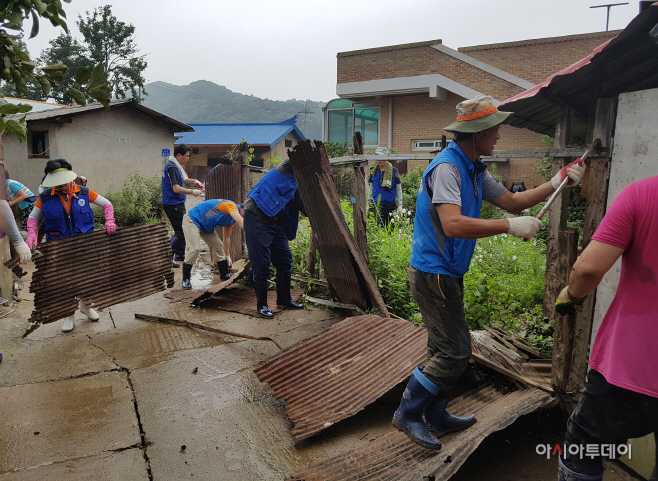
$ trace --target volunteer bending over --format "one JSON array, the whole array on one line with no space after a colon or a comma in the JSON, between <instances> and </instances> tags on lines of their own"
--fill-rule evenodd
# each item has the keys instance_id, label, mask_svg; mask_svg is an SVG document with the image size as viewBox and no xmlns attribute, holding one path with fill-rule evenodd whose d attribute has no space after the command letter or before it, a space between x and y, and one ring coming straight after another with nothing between
<instances>
[{"instance_id":1,"label":"volunteer bending over","mask_svg":"<svg viewBox=\"0 0 658 481\"><path fill-rule=\"evenodd\" d=\"M184 289L192 289L190 278L192 268L198 257L201 250L201 238L209 246L212 260L217 263L219 274L222 280L230 279L229 267L229 258L225 257L230 251L230 237L234 223L243 228L244 211L240 206L229 200L213 199L200 203L183 216L182 225L186 246L183 268L183 274L182 285ZM223 227L223 243L214 229L218 226Z\"/></svg>"}]
</instances>

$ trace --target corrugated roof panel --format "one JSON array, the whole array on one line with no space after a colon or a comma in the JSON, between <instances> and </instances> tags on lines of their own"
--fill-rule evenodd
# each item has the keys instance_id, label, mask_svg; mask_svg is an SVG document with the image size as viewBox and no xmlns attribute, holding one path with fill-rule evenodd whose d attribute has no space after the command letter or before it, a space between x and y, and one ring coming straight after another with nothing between
<instances>
[{"instance_id":1,"label":"corrugated roof panel","mask_svg":"<svg viewBox=\"0 0 658 481\"><path fill-rule=\"evenodd\" d=\"M287 400L286 414L294 424L292 434L296 440L305 439L338 422L357 413L409 376L415 367L425 363L427 334L425 329L408 321L369 315L348 318L334 326L328 331L303 342L273 357L254 370L259 380L272 386L274 397Z\"/></svg>"},{"instance_id":2,"label":"corrugated roof panel","mask_svg":"<svg viewBox=\"0 0 658 481\"><path fill-rule=\"evenodd\" d=\"M309 481L313 480L336 481L376 480L389 481L417 481L425 479L447 480L455 473L486 436L508 426L519 417L546 406L552 402L552 396L538 389L528 388L506 393L499 392L489 384L453 400L449 405L450 412L459 415L474 413L478 422L466 430L441 436L443 446L440 451L429 450L414 443L402 432L394 431L352 451L301 469L289 477L287 481Z\"/></svg>"},{"instance_id":3,"label":"corrugated roof panel","mask_svg":"<svg viewBox=\"0 0 658 481\"><path fill-rule=\"evenodd\" d=\"M164 223L119 228L111 237L104 230L81 234L40 244L37 248L42 254L33 258L36 267L29 290L34 293L34 307L27 333L31 332L41 324L53 322L74 314L78 307L78 299L93 301L95 307L100 309L116 304L142 298L169 287L173 287L174 275L171 269L171 251L168 232ZM71 273L62 277L61 273Z\"/></svg>"},{"instance_id":4,"label":"corrugated roof panel","mask_svg":"<svg viewBox=\"0 0 658 481\"><path fill-rule=\"evenodd\" d=\"M297 115L281 122L275 123L223 123L201 124L189 124L194 128L194 132L175 134L182 136L176 143L191 145L239 145L243 139L250 145L269 145L271 149L284 137L291 132L295 133L300 140L306 139L296 125Z\"/></svg>"},{"instance_id":5,"label":"corrugated roof panel","mask_svg":"<svg viewBox=\"0 0 658 481\"><path fill-rule=\"evenodd\" d=\"M104 110L104 106L97 102L93 102L83 106L80 105L59 107L40 111L33 111L25 114L26 120L28 122L75 116L86 113L100 110ZM192 130L190 126L140 104L134 99L129 99L115 100L110 102L110 108L119 108L126 107L141 111L150 116L170 124L173 129L188 132ZM21 117L24 114L16 114Z\"/></svg>"}]
</instances>

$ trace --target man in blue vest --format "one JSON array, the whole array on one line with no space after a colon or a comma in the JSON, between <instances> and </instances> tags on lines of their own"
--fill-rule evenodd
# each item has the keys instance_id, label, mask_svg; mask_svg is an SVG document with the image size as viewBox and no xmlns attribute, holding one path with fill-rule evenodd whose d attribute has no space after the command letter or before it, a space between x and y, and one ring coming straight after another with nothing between
<instances>
[{"instance_id":1,"label":"man in blue vest","mask_svg":"<svg viewBox=\"0 0 658 481\"><path fill-rule=\"evenodd\" d=\"M285 160L262 177L250 192L243 206L245 210L244 227L249 257L251 263L253 279L257 300L257 310L260 316L269 319L273 318L273 314L268 306L267 295L267 282L270 272L270 263L276 268L277 307L300 309L304 306L293 301L290 294L292 255L288 241L295 239L298 225L298 217L300 210L305 213L302 200L297 188L297 183L289 160Z\"/></svg>"},{"instance_id":2,"label":"man in blue vest","mask_svg":"<svg viewBox=\"0 0 658 481\"><path fill-rule=\"evenodd\" d=\"M418 194L409 270L409 281L412 294L419 307L428 335L427 361L424 368L415 368L393 420L394 426L404 432L415 442L430 449L441 449L438 434L467 428L476 422L473 414L458 418L445 411L450 398L449 391L465 370L471 357L471 342L463 305L463 276L468 270L477 239L505 233L528 240L538 232L542 222L529 216L490 220L479 219L482 200L486 200L512 213L517 213L546 199L568 175L570 185L577 185L585 170L580 159L562 169L548 182L534 189L512 194L495 181L479 157L492 155L499 133L500 125L511 113L498 111L491 96L478 96L457 105L458 120L444 129L454 134L454 140L432 161L424 172Z\"/></svg>"},{"instance_id":3,"label":"man in blue vest","mask_svg":"<svg viewBox=\"0 0 658 481\"><path fill-rule=\"evenodd\" d=\"M199 197L203 191L196 189L191 189L184 186L191 186L202 188L202 184L198 180L188 178L183 166L189 161L191 148L184 144L175 145L174 156L168 158L163 171L161 184L162 188L162 198L163 208L174 230L174 234L171 239L172 256L172 266L176 268L180 267L176 259L182 260L185 255L185 239L182 227L183 216L186 212L185 203L187 193Z\"/></svg>"},{"instance_id":4,"label":"man in blue vest","mask_svg":"<svg viewBox=\"0 0 658 481\"><path fill-rule=\"evenodd\" d=\"M373 211L377 213L380 223L385 227L389 224L391 216L396 209L401 210L403 200L401 184L401 178L397 168L393 167L391 163L385 160L378 160L376 165L372 167L369 179L371 194L370 201L373 207Z\"/></svg>"},{"instance_id":5,"label":"man in blue vest","mask_svg":"<svg viewBox=\"0 0 658 481\"><path fill-rule=\"evenodd\" d=\"M242 229L244 210L232 201L220 199L213 199L202 202L189 210L184 216L182 226L186 243L186 252L183 267L182 285L184 289L192 289L190 278L192 268L196 261L201 250L201 238L209 247L212 260L217 263L219 273L221 280L227 280L231 278L229 271L229 263L226 257L230 252L230 240L233 224L237 224ZM214 229L218 226L223 227L223 243Z\"/></svg>"}]
</instances>

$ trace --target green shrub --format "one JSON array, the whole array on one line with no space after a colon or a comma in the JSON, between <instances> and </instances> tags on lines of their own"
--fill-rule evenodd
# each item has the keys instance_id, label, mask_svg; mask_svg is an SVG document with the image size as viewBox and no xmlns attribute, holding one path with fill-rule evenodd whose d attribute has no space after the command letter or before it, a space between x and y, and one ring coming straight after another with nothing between
<instances>
[{"instance_id":1,"label":"green shrub","mask_svg":"<svg viewBox=\"0 0 658 481\"><path fill-rule=\"evenodd\" d=\"M341 157L347 155L351 152L346 143L332 142L325 142L324 144L326 152L329 158Z\"/></svg>"},{"instance_id":2,"label":"green shrub","mask_svg":"<svg viewBox=\"0 0 658 481\"><path fill-rule=\"evenodd\" d=\"M405 174L401 175L401 184L403 195L403 206L413 219L415 215L417 194L419 190L422 176L426 167L419 166L411 171L409 171Z\"/></svg>"},{"instance_id":3,"label":"green shrub","mask_svg":"<svg viewBox=\"0 0 658 481\"><path fill-rule=\"evenodd\" d=\"M120 227L130 226L135 224L160 222L163 214L161 187L161 181L159 177L144 177L136 173L128 180L121 191L114 193L110 193L105 196L113 205L116 225ZM102 209L95 209L96 224L105 224L104 213Z\"/></svg>"}]
</instances>

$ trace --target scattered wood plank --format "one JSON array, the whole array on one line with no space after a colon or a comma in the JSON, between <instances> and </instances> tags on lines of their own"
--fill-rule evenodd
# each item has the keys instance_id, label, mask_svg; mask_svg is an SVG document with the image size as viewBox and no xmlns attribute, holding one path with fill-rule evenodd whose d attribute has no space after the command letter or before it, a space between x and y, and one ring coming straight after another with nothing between
<instances>
[{"instance_id":1,"label":"scattered wood plank","mask_svg":"<svg viewBox=\"0 0 658 481\"><path fill-rule=\"evenodd\" d=\"M231 336L257 340L272 341L280 350L284 350L276 341L268 337L258 337L215 328L192 322L181 319L171 318L135 313L134 318L152 322L156 322L169 324L202 330Z\"/></svg>"}]
</instances>

